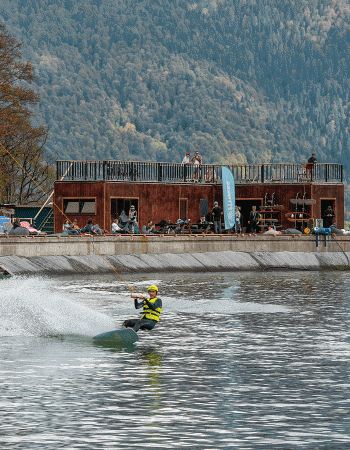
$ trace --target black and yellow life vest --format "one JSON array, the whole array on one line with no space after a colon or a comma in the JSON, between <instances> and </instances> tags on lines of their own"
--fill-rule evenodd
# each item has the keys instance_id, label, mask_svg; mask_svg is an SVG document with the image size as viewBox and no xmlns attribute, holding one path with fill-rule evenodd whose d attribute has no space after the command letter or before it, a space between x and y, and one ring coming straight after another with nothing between
<instances>
[{"instance_id":1,"label":"black and yellow life vest","mask_svg":"<svg viewBox=\"0 0 350 450\"><path fill-rule=\"evenodd\" d=\"M142 318L145 318L157 321L159 321L159 317L162 311L162 309L163 308L159 307L154 310L153 310L146 304L144 304L143 309L143 313ZM157 297L152 299L150 298L146 299L151 303L155 303L155 302L157 299Z\"/></svg>"}]
</instances>

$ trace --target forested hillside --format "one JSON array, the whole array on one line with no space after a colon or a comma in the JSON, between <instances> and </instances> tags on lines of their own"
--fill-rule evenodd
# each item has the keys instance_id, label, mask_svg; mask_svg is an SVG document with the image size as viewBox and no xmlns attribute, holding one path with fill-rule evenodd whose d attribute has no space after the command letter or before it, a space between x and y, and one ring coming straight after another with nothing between
<instances>
[{"instance_id":1,"label":"forested hillside","mask_svg":"<svg viewBox=\"0 0 350 450\"><path fill-rule=\"evenodd\" d=\"M180 162L186 150L200 150L205 162L231 163L278 162L304 161L313 150L321 162L346 162L350 146L349 133L349 112L350 68L348 62L350 46L350 5L342 0L101 0L0 0L0 21L17 40L23 43L22 53L34 66L37 86L33 85L41 99L37 114L38 123L49 126L49 136L46 147L48 158L108 158Z\"/></svg>"}]
</instances>

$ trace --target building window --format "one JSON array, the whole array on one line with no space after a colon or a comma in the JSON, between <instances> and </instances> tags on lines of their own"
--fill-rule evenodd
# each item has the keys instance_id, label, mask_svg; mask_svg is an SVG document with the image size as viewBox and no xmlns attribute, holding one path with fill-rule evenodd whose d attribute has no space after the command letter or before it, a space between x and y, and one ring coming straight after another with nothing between
<instances>
[{"instance_id":1,"label":"building window","mask_svg":"<svg viewBox=\"0 0 350 450\"><path fill-rule=\"evenodd\" d=\"M88 214L92 215L95 214L95 200L81 200L80 202L81 210L80 214Z\"/></svg>"},{"instance_id":2,"label":"building window","mask_svg":"<svg viewBox=\"0 0 350 450\"><path fill-rule=\"evenodd\" d=\"M95 204L95 200L93 199L64 199L63 209L65 214L91 215L95 215L96 213Z\"/></svg>"},{"instance_id":3,"label":"building window","mask_svg":"<svg viewBox=\"0 0 350 450\"><path fill-rule=\"evenodd\" d=\"M79 201L75 201L65 200L64 203L64 213L67 214L79 214L80 207L79 206Z\"/></svg>"}]
</instances>

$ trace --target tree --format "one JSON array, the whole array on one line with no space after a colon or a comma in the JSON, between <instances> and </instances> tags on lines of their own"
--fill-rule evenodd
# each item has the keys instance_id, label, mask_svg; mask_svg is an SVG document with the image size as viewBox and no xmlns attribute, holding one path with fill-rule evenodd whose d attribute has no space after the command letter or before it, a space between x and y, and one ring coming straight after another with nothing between
<instances>
[{"instance_id":1,"label":"tree","mask_svg":"<svg viewBox=\"0 0 350 450\"><path fill-rule=\"evenodd\" d=\"M0 201L8 203L27 204L40 201L45 196L44 192L48 187L48 183L52 189L54 172L44 158L44 148L47 132L44 126L35 127L30 124L33 114L31 108L38 103L39 97L29 86L34 78L32 66L29 62L21 61L20 44L6 32L4 26L0 26L0 158Z\"/></svg>"}]
</instances>

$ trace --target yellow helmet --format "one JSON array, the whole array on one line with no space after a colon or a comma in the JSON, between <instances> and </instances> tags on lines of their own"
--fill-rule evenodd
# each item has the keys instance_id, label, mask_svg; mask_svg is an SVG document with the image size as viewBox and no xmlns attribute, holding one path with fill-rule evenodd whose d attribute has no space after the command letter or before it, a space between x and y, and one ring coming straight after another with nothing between
<instances>
[{"instance_id":1,"label":"yellow helmet","mask_svg":"<svg viewBox=\"0 0 350 450\"><path fill-rule=\"evenodd\" d=\"M154 285L150 285L152 286L149 286L148 291L153 290L158 292L158 287Z\"/></svg>"}]
</instances>

